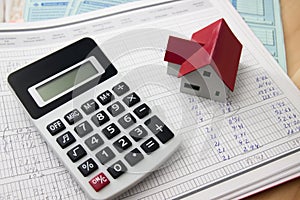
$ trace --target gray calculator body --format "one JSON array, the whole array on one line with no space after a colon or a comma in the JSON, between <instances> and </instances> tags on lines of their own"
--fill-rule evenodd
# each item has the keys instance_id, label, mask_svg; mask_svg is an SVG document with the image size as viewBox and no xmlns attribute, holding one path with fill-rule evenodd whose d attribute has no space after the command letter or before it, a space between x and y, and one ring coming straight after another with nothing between
<instances>
[{"instance_id":1,"label":"gray calculator body","mask_svg":"<svg viewBox=\"0 0 300 200\"><path fill-rule=\"evenodd\" d=\"M174 153L180 144L180 138L161 120L160 115L151 109L140 95L131 89L135 88L122 81L116 69L93 40L89 38L84 38L56 52L10 74L8 78L9 86L43 137L88 196L93 199L108 199L116 197L136 184L156 169Z\"/></svg>"}]
</instances>

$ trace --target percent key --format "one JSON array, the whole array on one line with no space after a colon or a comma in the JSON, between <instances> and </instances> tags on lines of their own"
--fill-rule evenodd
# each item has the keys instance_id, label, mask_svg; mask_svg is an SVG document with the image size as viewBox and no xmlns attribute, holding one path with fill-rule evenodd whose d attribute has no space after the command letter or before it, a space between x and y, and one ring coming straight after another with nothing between
<instances>
[{"instance_id":1,"label":"percent key","mask_svg":"<svg viewBox=\"0 0 300 200\"><path fill-rule=\"evenodd\" d=\"M78 168L83 175L85 177L89 175L94 172L94 171L98 169L98 166L97 165L92 158L89 158L89 159L82 163Z\"/></svg>"}]
</instances>

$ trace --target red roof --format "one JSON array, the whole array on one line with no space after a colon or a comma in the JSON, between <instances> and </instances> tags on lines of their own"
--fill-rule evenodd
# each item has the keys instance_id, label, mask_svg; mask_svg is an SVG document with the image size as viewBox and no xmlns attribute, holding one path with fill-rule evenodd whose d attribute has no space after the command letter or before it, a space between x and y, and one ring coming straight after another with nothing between
<instances>
[{"instance_id":1,"label":"red roof","mask_svg":"<svg viewBox=\"0 0 300 200\"><path fill-rule=\"evenodd\" d=\"M164 60L172 63L180 65L185 62L188 58L202 47L201 45L196 42L191 41L189 40L178 38L179 37L170 36L168 41L167 48L165 55Z\"/></svg>"},{"instance_id":2,"label":"red roof","mask_svg":"<svg viewBox=\"0 0 300 200\"><path fill-rule=\"evenodd\" d=\"M178 76L179 77L183 76L193 71L206 66L211 65L228 88L233 91L236 79L237 72L242 49L242 46L238 39L236 38L228 26L224 19L220 19L206 27L197 32L192 35L192 43L196 42L204 46L193 53L182 63ZM184 50L185 48L179 47ZM171 61L164 59L167 61L172 62Z\"/></svg>"}]
</instances>

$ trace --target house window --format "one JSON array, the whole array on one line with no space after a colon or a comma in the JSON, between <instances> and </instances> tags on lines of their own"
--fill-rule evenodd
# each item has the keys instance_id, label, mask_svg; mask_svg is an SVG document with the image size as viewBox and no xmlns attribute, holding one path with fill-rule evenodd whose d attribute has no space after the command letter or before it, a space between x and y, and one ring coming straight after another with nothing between
<instances>
[{"instance_id":1,"label":"house window","mask_svg":"<svg viewBox=\"0 0 300 200\"><path fill-rule=\"evenodd\" d=\"M200 87L196 85L185 83L184 82L184 87L195 90L199 91L200 89Z\"/></svg>"},{"instance_id":2,"label":"house window","mask_svg":"<svg viewBox=\"0 0 300 200\"><path fill-rule=\"evenodd\" d=\"M211 76L211 72L205 71L203 72L203 76L208 77L210 77Z\"/></svg>"},{"instance_id":3,"label":"house window","mask_svg":"<svg viewBox=\"0 0 300 200\"><path fill-rule=\"evenodd\" d=\"M215 93L215 96L219 96L220 94L219 90L218 92L217 90Z\"/></svg>"}]
</instances>

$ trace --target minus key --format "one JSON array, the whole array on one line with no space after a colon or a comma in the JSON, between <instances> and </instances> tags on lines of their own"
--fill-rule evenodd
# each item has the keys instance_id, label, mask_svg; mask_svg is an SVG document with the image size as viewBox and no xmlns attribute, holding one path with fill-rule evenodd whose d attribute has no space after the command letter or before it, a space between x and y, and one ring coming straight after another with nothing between
<instances>
[{"instance_id":1,"label":"minus key","mask_svg":"<svg viewBox=\"0 0 300 200\"><path fill-rule=\"evenodd\" d=\"M151 113L151 109L144 103L143 104L139 106L135 109L134 110L133 112L141 119L145 117L146 116Z\"/></svg>"}]
</instances>

